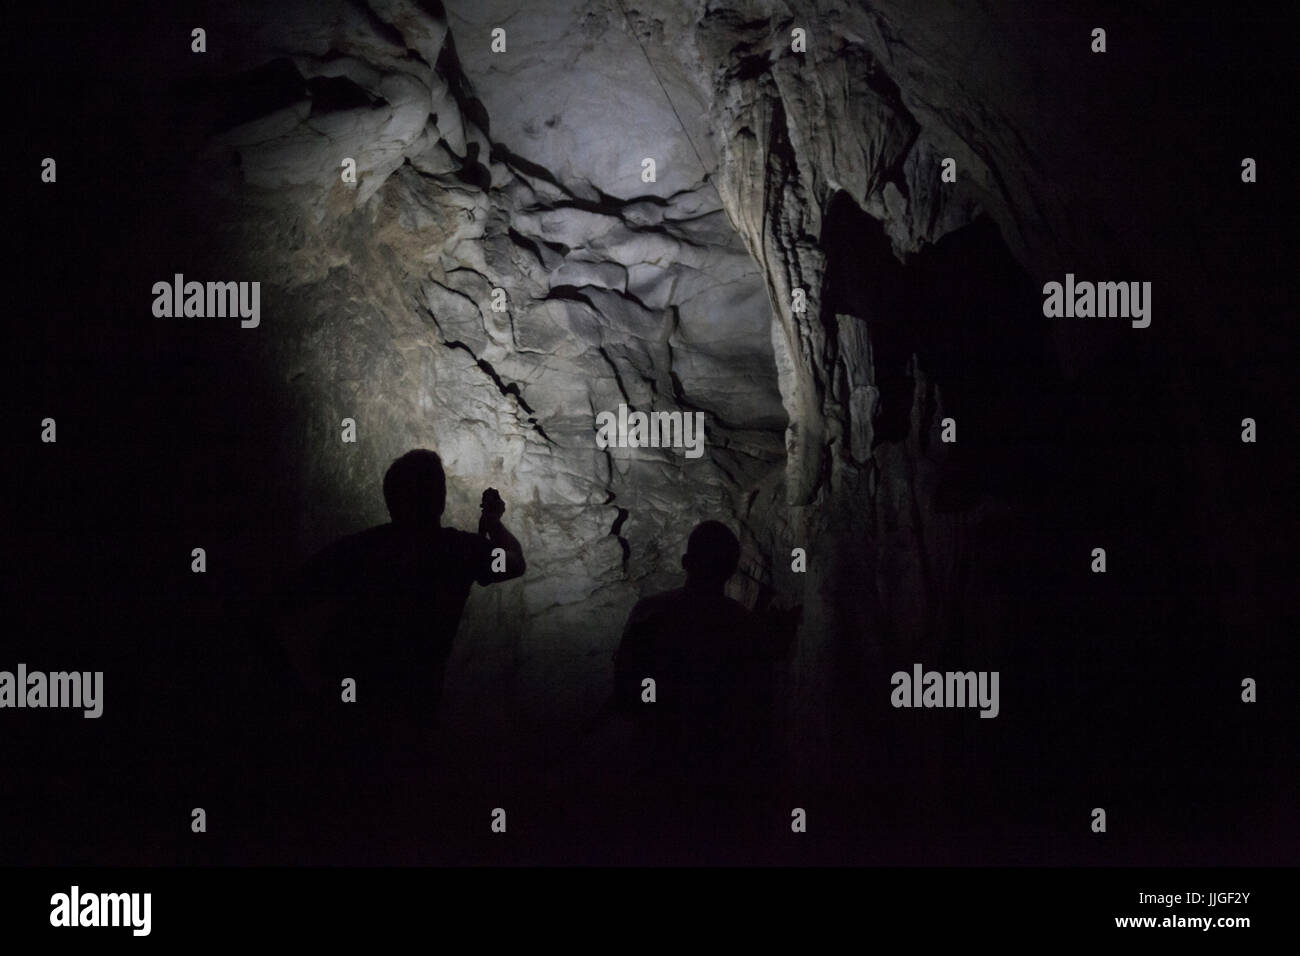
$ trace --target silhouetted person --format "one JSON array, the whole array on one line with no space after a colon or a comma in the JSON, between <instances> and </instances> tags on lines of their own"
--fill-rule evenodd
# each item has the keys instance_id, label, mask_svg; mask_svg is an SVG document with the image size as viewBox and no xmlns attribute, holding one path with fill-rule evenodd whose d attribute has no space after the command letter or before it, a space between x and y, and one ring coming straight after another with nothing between
<instances>
[{"instance_id":1,"label":"silhouetted person","mask_svg":"<svg viewBox=\"0 0 1300 956\"><path fill-rule=\"evenodd\" d=\"M638 784L644 812L660 813L660 823L689 839L721 832L760 805L759 793L771 785L772 664L792 634L779 634L757 620L744 606L724 594L725 584L737 569L740 550L735 534L718 521L704 521L692 531L682 563L687 577L683 587L638 601L630 613L615 660L615 698L618 709L636 719L646 732L645 771ZM653 680L654 702L649 702L649 680ZM679 813L695 817L690 821L678 819Z\"/></svg>"},{"instance_id":2,"label":"silhouetted person","mask_svg":"<svg viewBox=\"0 0 1300 956\"><path fill-rule=\"evenodd\" d=\"M323 660L335 685L346 676L357 680L358 702L365 710L428 725L433 722L441 695L443 673L472 583L485 586L522 576L526 564L518 541L500 522L505 506L495 488L484 492L478 535L440 526L447 493L441 459L433 451L415 450L394 461L384 477L383 492L392 521L342 539L320 552L305 567L302 585L307 599L330 603L336 615Z\"/></svg>"},{"instance_id":3,"label":"silhouetted person","mask_svg":"<svg viewBox=\"0 0 1300 956\"><path fill-rule=\"evenodd\" d=\"M335 738L332 760L343 764L343 782L357 792L404 787L413 793L428 776L428 732L436 721L446 667L466 599L474 581L485 586L522 576L526 565L519 541L501 524L505 506L495 488L484 491L477 535L441 526L446 496L445 474L438 454L416 449L394 461L384 477L383 492L392 521L346 537L325 548L306 564L296 586L297 627L312 632L315 659L301 662L309 683L318 691L325 732ZM344 699L346 679L355 682L355 703Z\"/></svg>"}]
</instances>

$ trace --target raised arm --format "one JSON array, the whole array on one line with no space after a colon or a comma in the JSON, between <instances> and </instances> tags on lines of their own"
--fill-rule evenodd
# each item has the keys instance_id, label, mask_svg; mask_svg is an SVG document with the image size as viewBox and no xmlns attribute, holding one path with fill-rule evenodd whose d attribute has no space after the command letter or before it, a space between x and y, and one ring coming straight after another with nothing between
<instances>
[{"instance_id":1,"label":"raised arm","mask_svg":"<svg viewBox=\"0 0 1300 956\"><path fill-rule=\"evenodd\" d=\"M504 503L496 489L490 488L484 491L481 506L482 511L478 530L480 535L486 537L494 549L499 548L505 552L505 570L492 572L478 578L478 584L485 585L506 581L523 575L526 569L526 563L520 542L504 525L501 520L505 507Z\"/></svg>"}]
</instances>

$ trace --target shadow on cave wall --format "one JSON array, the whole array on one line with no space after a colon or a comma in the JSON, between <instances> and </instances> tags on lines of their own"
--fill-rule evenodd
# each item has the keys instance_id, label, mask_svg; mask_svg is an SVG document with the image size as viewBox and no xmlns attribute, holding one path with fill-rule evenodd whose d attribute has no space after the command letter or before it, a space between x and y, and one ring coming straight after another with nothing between
<instances>
[{"instance_id":1,"label":"shadow on cave wall","mask_svg":"<svg viewBox=\"0 0 1300 956\"><path fill-rule=\"evenodd\" d=\"M859 809L836 820L842 836L865 852L902 862L1007 859L1023 862L1104 858L1085 821L1093 806L1128 815L1127 837L1112 838L1105 859L1159 852L1177 860L1178 833L1186 827L1207 835L1197 850L1228 848L1213 812L1180 798L1180 788L1201 787L1207 799L1238 807L1250 792L1234 775L1247 766L1235 677L1225 683L1216 672L1226 646L1215 597L1224 587L1194 492L1197 482L1179 390L1184 387L1176 359L1141 336L1124 337L1073 380L1062 378L1036 284L1014 260L992 221L981 218L899 263L880 224L839 193L828 207L821 241L828 258L822 299L826 324L845 314L867 323L879 400L873 415L875 446L915 441L916 455L936 461L937 480L927 488L914 478L921 523L936 530L920 542L921 561L956 569L920 600L932 638L926 670L999 670L1002 682L1001 715L983 722L970 711L893 710L886 703L889 673L910 668L920 652L888 647L899 622L882 620L879 635L865 628L835 637L840 644L884 641L883 666L839 687L837 706L861 714L860 735L839 741L825 758L842 795L844 767L854 767ZM934 447L932 425L939 414L957 420L957 444ZM1195 764L1207 745L1222 755L1224 772L1207 781ZM913 438L917 373L931 385ZM1091 572L1093 547L1107 552L1106 573ZM870 622L866 603L843 616ZM915 842L932 825L944 836Z\"/></svg>"},{"instance_id":2,"label":"shadow on cave wall","mask_svg":"<svg viewBox=\"0 0 1300 956\"><path fill-rule=\"evenodd\" d=\"M1024 320L1038 313L1040 302L1029 279L1005 245L995 224L984 216L899 263L880 225L842 192L833 197L824 220L821 244L828 258L822 298L824 313L853 315L868 324L880 401L873 415L874 444L903 441L910 432L915 383L912 373L912 356L942 391L943 414L957 419L959 440L951 449L935 504L942 511L968 510L983 493L1030 495L1060 477L1050 473L1055 461L1034 451L1051 438L1058 415L1060 377L1046 327Z\"/></svg>"}]
</instances>

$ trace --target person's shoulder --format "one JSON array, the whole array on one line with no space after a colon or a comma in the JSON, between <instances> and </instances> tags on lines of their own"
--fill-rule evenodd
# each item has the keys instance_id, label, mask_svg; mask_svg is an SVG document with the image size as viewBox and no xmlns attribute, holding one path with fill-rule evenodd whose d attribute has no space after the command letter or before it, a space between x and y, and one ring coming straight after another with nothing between
<instances>
[{"instance_id":1,"label":"person's shoulder","mask_svg":"<svg viewBox=\"0 0 1300 956\"><path fill-rule=\"evenodd\" d=\"M310 564L326 565L348 560L365 553L382 544L391 535L391 525L381 525L342 536L323 547L312 557Z\"/></svg>"},{"instance_id":2,"label":"person's shoulder","mask_svg":"<svg viewBox=\"0 0 1300 956\"><path fill-rule=\"evenodd\" d=\"M633 606L628 616L629 623L642 622L659 618L678 612L684 607L687 596L683 587L665 592L645 596L638 600Z\"/></svg>"},{"instance_id":3,"label":"person's shoulder","mask_svg":"<svg viewBox=\"0 0 1300 956\"><path fill-rule=\"evenodd\" d=\"M444 527L439 530L439 536L444 546L451 550L462 551L478 551L491 547L490 542L480 535L450 527Z\"/></svg>"},{"instance_id":4,"label":"person's shoulder","mask_svg":"<svg viewBox=\"0 0 1300 956\"><path fill-rule=\"evenodd\" d=\"M725 595L718 595L710 608L709 617L720 636L727 635L746 644L751 640L756 624L756 617L744 604Z\"/></svg>"},{"instance_id":5,"label":"person's shoulder","mask_svg":"<svg viewBox=\"0 0 1300 956\"><path fill-rule=\"evenodd\" d=\"M343 536L334 540L318 550L303 563L293 575L297 587L336 586L346 583L355 573L358 567L372 560L375 553L381 549L388 538L390 526L382 525Z\"/></svg>"},{"instance_id":6,"label":"person's shoulder","mask_svg":"<svg viewBox=\"0 0 1300 956\"><path fill-rule=\"evenodd\" d=\"M640 609L645 612L651 612L672 609L684 606L689 598L684 588L678 588L672 590L642 597L634 606L634 610Z\"/></svg>"},{"instance_id":7,"label":"person's shoulder","mask_svg":"<svg viewBox=\"0 0 1300 956\"><path fill-rule=\"evenodd\" d=\"M743 603L724 595L722 598L722 606L725 610L725 612L741 620L748 620L752 619L754 615Z\"/></svg>"},{"instance_id":8,"label":"person's shoulder","mask_svg":"<svg viewBox=\"0 0 1300 956\"><path fill-rule=\"evenodd\" d=\"M453 528L444 528L439 531L439 549L443 556L454 565L464 568L470 579L486 585L491 579L489 569L492 558L493 545L490 540L483 536Z\"/></svg>"},{"instance_id":9,"label":"person's shoulder","mask_svg":"<svg viewBox=\"0 0 1300 956\"><path fill-rule=\"evenodd\" d=\"M386 523L368 528L341 539L341 543L346 543L354 547L363 547L388 541L394 536L394 524Z\"/></svg>"}]
</instances>

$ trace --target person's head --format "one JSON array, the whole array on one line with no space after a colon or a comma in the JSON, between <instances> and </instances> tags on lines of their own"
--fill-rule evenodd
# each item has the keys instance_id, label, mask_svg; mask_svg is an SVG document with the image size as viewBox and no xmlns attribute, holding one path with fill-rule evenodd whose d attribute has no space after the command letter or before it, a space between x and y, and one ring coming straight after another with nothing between
<instances>
[{"instance_id":1,"label":"person's head","mask_svg":"<svg viewBox=\"0 0 1300 956\"><path fill-rule=\"evenodd\" d=\"M724 524L709 519L697 525L689 536L686 553L682 558L682 565L687 575L687 585L707 590L720 591L738 567L740 548L737 538Z\"/></svg>"},{"instance_id":2,"label":"person's head","mask_svg":"<svg viewBox=\"0 0 1300 956\"><path fill-rule=\"evenodd\" d=\"M411 451L395 460L386 472L383 483L384 498L393 523L400 525L438 523L445 508L446 488L445 473L439 456L432 451L420 449Z\"/></svg>"}]
</instances>

